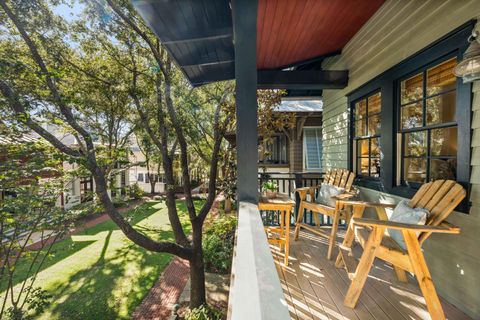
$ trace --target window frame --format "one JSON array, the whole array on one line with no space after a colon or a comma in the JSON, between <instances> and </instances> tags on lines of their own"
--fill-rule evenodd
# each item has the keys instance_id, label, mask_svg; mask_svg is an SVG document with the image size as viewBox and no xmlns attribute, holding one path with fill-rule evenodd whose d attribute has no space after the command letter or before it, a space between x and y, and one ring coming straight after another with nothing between
<instances>
[{"instance_id":1,"label":"window frame","mask_svg":"<svg viewBox=\"0 0 480 320\"><path fill-rule=\"evenodd\" d=\"M302 129L302 167L305 172L318 172L322 170L322 156L323 140L322 142L323 136L322 138L323 127L321 126L303 126ZM305 129L312 129L319 130L320 132L320 138L319 140L317 135L317 144L320 139L320 146L316 149L319 151L317 151L319 158L319 168L307 168L306 153L306 140Z\"/></svg>"},{"instance_id":2,"label":"window frame","mask_svg":"<svg viewBox=\"0 0 480 320\"><path fill-rule=\"evenodd\" d=\"M356 177L355 185L411 199L419 187L402 185L399 180L400 173L397 164L398 155L402 150L398 136L399 128L399 111L398 104L400 97L399 93L400 81L418 73L420 69L435 65L452 57L456 57L459 62L468 46L467 40L476 22L471 20L425 48L409 57L347 94L347 98L349 110L348 141L347 157L349 170L353 170L353 161L352 102L376 90L380 90L382 95L381 110L381 120L380 141L382 155L381 160L381 178L377 180ZM456 85L456 99L457 147L457 181L467 189L467 197L455 210L467 213L469 206L471 159L471 130L472 108L472 83L463 83L462 79L457 78Z\"/></svg>"},{"instance_id":3,"label":"window frame","mask_svg":"<svg viewBox=\"0 0 480 320\"><path fill-rule=\"evenodd\" d=\"M282 133L276 133L271 136L274 140L274 145L270 145L271 147L276 149L276 153L271 155L273 159L270 160L266 159L260 160L260 145L259 148L259 162L258 160L259 165L268 166L276 166L280 167L289 165L289 143L288 139L286 135ZM282 159L282 149L283 145L285 148L285 159ZM265 143L265 148L269 147L269 144L266 144L263 140L259 143ZM285 144L281 143L282 138Z\"/></svg>"},{"instance_id":4,"label":"window frame","mask_svg":"<svg viewBox=\"0 0 480 320\"><path fill-rule=\"evenodd\" d=\"M350 103L350 125L352 145L352 165L351 169L356 175L359 179L377 181L379 181L382 173L381 169L378 177L371 177L371 158L372 160L371 151L372 139L378 139L378 146L380 150L380 156L379 154L380 162L382 157L381 146L382 108L381 108L379 113L369 115L368 110L368 102L369 98L379 93L380 93L380 101L382 101L381 91L379 88L355 100ZM367 134L369 129L369 120L370 116L380 116L380 132L373 135L356 136L356 125L357 119L355 119L355 105L362 100L366 100L366 108L365 112L366 118L365 117L366 122ZM357 142L362 140L368 140L368 150L369 168L369 172L368 176L359 173L358 168L358 160L364 157L358 157L358 147L356 146Z\"/></svg>"},{"instance_id":5,"label":"window frame","mask_svg":"<svg viewBox=\"0 0 480 320\"><path fill-rule=\"evenodd\" d=\"M439 65L453 58L457 58L457 63L459 59L453 51L452 53L432 61L417 69L401 77L395 81L396 91L396 101L394 106L396 113L396 120L397 134L402 137L398 143L400 152L397 155L397 162L396 166L400 166L397 170L397 186L406 187L416 190L424 183L413 182L411 181L407 182L404 178L405 160L405 134L417 132L426 132L426 153L424 157L426 161L426 181L430 181L430 160L435 158L439 159L452 158L458 159L459 149L458 151L459 142L457 137L457 154L455 157L439 156L431 156L431 131L436 129L457 128L459 131L459 124L457 119L458 113L457 108L459 101L455 96L455 121L430 125L427 124L427 100L435 97L454 92L456 93L462 79L456 78L456 82L455 89L448 90L440 93L429 96L426 91L427 87L428 76L427 71L431 68ZM401 103L401 82L408 79L418 74L422 74L422 98L417 100L410 101L405 104ZM422 103L422 126L406 129L402 129L402 121L401 112L403 107L418 102ZM458 178L458 170L459 166L457 162L457 170L456 175ZM458 130L457 135L458 138Z\"/></svg>"}]
</instances>

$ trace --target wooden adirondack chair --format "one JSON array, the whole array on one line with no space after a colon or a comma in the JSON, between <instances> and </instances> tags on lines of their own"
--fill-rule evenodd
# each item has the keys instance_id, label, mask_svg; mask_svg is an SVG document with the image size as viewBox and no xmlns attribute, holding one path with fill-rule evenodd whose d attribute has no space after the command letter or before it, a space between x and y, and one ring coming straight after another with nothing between
<instances>
[{"instance_id":1,"label":"wooden adirondack chair","mask_svg":"<svg viewBox=\"0 0 480 320\"><path fill-rule=\"evenodd\" d=\"M460 233L460 229L444 221L449 215L466 196L466 191L460 184L450 180L438 180L423 185L409 202L410 207L426 208L430 213L425 225L407 224L389 221L384 208L395 206L385 204L338 200L340 204L353 206L353 215L343 243L340 248L336 263L336 267L345 267L352 281L344 301L345 306L354 308L358 300L375 258L379 258L393 265L397 278L401 281L407 281L406 271L414 273L426 302L427 307L432 319L445 319L443 311L421 249L421 244L433 233L445 233L456 234ZM403 249L391 238L385 232L385 228L401 230L408 250ZM358 265L351 253L351 248L354 241L355 235L364 250ZM379 219L372 219L362 218L363 212L366 207L375 208Z\"/></svg>"},{"instance_id":2,"label":"wooden adirondack chair","mask_svg":"<svg viewBox=\"0 0 480 320\"><path fill-rule=\"evenodd\" d=\"M300 202L294 237L294 240L298 240L299 232L302 227L314 233L327 238L329 241L329 247L327 255L327 259L331 259L338 229L339 220L349 220L348 212L344 211L342 205L337 203L336 207L331 207L321 204L315 202L315 199L317 191L320 187L320 186L307 187L295 189L295 190L299 195ZM327 172L324 178L324 183L344 188L346 194L339 196L343 199L347 199L353 196L351 192L355 174L345 169L334 169L334 170ZM333 217L332 228L330 234L320 229L320 222L317 214L320 214ZM304 223L302 221L304 213L304 209L312 211L316 226L312 226ZM307 194L310 194L310 201L307 201Z\"/></svg>"}]
</instances>

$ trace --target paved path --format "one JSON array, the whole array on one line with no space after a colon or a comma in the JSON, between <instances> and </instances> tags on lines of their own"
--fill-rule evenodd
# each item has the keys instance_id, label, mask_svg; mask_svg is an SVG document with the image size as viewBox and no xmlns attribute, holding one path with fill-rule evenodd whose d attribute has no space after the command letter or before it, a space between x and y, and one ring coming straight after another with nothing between
<instances>
[{"instance_id":1,"label":"paved path","mask_svg":"<svg viewBox=\"0 0 480 320\"><path fill-rule=\"evenodd\" d=\"M178 301L186 285L189 278L189 265L188 261L175 257L162 274L157 282L139 306L137 307L132 316L132 320L159 320L170 319L173 307ZM218 195L213 204L209 214L210 218L215 217L218 213L220 203L223 199L223 195Z\"/></svg>"},{"instance_id":2,"label":"paved path","mask_svg":"<svg viewBox=\"0 0 480 320\"><path fill-rule=\"evenodd\" d=\"M169 319L171 315L173 307L177 302L189 278L189 265L188 261L175 257L165 270L160 278L140 305L137 307L132 316L132 320L160 320Z\"/></svg>"}]
</instances>

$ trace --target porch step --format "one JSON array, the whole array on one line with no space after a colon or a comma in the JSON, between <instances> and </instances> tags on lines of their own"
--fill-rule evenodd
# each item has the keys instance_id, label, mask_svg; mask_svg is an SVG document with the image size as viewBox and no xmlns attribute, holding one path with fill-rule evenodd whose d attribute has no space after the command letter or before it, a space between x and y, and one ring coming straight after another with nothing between
<instances>
[{"instance_id":1,"label":"porch step","mask_svg":"<svg viewBox=\"0 0 480 320\"><path fill-rule=\"evenodd\" d=\"M345 268L347 272L349 279L352 280L355 273L358 265L357 261L353 255L351 255L351 248L343 247L345 246L340 245L339 248L339 252L341 256L344 263Z\"/></svg>"}]
</instances>

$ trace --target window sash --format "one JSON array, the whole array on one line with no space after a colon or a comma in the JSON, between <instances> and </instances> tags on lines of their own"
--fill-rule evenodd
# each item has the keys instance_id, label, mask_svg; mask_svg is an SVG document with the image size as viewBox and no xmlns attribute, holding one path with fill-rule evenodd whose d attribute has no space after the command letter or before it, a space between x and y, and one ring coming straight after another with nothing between
<instances>
[{"instance_id":1,"label":"window sash","mask_svg":"<svg viewBox=\"0 0 480 320\"><path fill-rule=\"evenodd\" d=\"M322 166L321 161L322 161L321 157L322 139L321 131L321 127L312 127L308 128L304 128L303 137L303 148L304 168L307 170L320 170Z\"/></svg>"},{"instance_id":2,"label":"window sash","mask_svg":"<svg viewBox=\"0 0 480 320\"><path fill-rule=\"evenodd\" d=\"M365 177L371 177L375 179L379 179L381 172L381 168L374 171L372 168L373 161L377 161L380 165L380 155L381 151L380 142L382 103L381 91L377 90L372 93L366 95L356 100L352 105L352 118L354 121L352 122L353 150L353 169L357 175ZM357 146L359 141L368 141L368 154L360 154ZM379 156L372 155L372 140L377 139L377 147L379 151ZM356 107L361 107L365 109L365 115L359 120L358 120ZM376 100L375 98L377 98L380 105L378 109L373 112L371 111L370 104ZM368 168L367 172L362 172L361 159L368 159ZM370 120L379 118L379 123L378 130L373 131L370 125L374 123ZM359 131L357 127L359 123L365 126L362 128L363 134L358 134ZM375 173L375 177L371 175Z\"/></svg>"},{"instance_id":3,"label":"window sash","mask_svg":"<svg viewBox=\"0 0 480 320\"><path fill-rule=\"evenodd\" d=\"M458 140L457 143L457 155L453 156L438 156L432 155L431 144L431 135L433 130L440 129L456 128L458 130L457 118L451 121L429 124L427 119L428 109L428 101L436 97L446 97L453 93L457 94L457 88L443 89L439 93L432 94L428 92L428 75L429 71L457 59L453 57L440 61L436 61L435 64L430 63L417 70L414 74L399 79L397 89L399 93L399 100L397 103L397 122L401 148L401 153L399 157L400 170L396 170L400 175L399 185L411 185L418 186L431 180L431 161L437 159L457 159L458 153ZM425 154L420 156L407 155L407 145L406 134L416 133L417 132L426 132ZM425 177L423 182L414 181L408 180L406 169L406 162L413 161L410 159L425 159ZM404 82L416 77L421 77L421 97L404 102L402 94L402 86ZM421 105L422 112L420 125L409 128L404 128L403 113L404 109L415 105ZM454 115L456 114L457 102L456 97L453 101L455 108ZM455 178L457 178L457 172L455 172ZM458 170L458 163L455 169Z\"/></svg>"}]
</instances>

